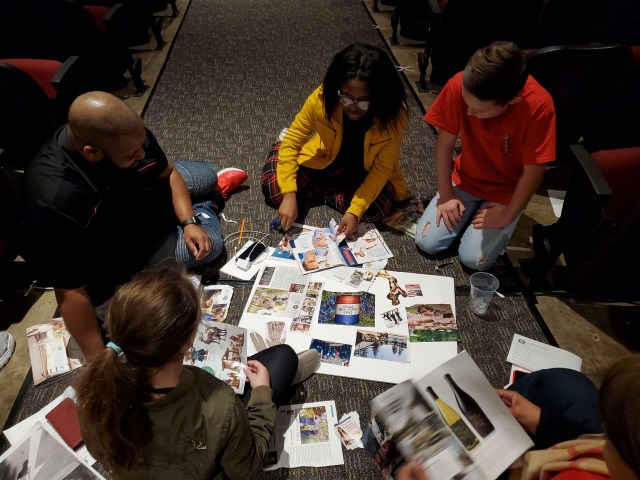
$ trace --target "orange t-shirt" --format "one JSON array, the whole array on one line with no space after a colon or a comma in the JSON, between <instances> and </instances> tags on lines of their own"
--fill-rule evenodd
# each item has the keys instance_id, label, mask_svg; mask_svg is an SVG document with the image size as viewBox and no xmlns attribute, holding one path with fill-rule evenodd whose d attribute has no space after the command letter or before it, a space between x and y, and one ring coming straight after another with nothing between
<instances>
[{"instance_id":1,"label":"orange t-shirt","mask_svg":"<svg viewBox=\"0 0 640 480\"><path fill-rule=\"evenodd\" d=\"M425 120L432 125L454 135L461 133L462 151L455 160L452 176L453 183L463 190L482 199L507 205L524 170L522 165L541 164L554 160L556 156L556 121L555 110L551 96L536 80L529 76L520 94L522 101L510 106L499 116L487 119L481 119L467 114L467 106L462 96L462 71L449 80L425 115Z\"/></svg>"}]
</instances>

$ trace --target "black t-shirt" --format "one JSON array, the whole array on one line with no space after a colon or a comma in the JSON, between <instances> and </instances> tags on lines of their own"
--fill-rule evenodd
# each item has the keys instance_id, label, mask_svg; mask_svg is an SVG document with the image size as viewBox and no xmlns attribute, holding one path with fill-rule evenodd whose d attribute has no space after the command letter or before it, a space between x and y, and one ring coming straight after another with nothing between
<instances>
[{"instance_id":1,"label":"black t-shirt","mask_svg":"<svg viewBox=\"0 0 640 480\"><path fill-rule=\"evenodd\" d=\"M356 178L358 183L362 181L366 178L367 173L364 167L364 138L366 133L372 125L373 121L372 115L368 114L357 120L351 120L343 111L343 136L339 152L333 162L324 170L325 174L330 174L332 177L332 182L342 184L342 180L345 185L353 185Z\"/></svg>"},{"instance_id":2,"label":"black t-shirt","mask_svg":"<svg viewBox=\"0 0 640 480\"><path fill-rule=\"evenodd\" d=\"M145 158L132 169L119 169L105 160L93 165L84 159L71 147L65 126L44 146L28 166L23 182L21 195L24 212L24 255L35 267L38 283L56 288L75 288L86 287L95 306L112 296L115 285L125 282L144 267L160 246L175 243L177 219L173 209L168 181L157 178L168 166L167 158L149 129L144 144Z\"/></svg>"}]
</instances>

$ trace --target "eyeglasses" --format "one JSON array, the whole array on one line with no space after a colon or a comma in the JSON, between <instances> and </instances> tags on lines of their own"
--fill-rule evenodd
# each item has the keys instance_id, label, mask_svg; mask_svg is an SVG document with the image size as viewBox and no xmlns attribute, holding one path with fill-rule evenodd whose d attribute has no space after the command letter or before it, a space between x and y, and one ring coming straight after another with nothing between
<instances>
[{"instance_id":1,"label":"eyeglasses","mask_svg":"<svg viewBox=\"0 0 640 480\"><path fill-rule=\"evenodd\" d=\"M341 104L346 107L350 107L355 103L358 109L365 111L369 109L370 104L370 100L355 100L349 97L344 94L338 89L338 97Z\"/></svg>"}]
</instances>

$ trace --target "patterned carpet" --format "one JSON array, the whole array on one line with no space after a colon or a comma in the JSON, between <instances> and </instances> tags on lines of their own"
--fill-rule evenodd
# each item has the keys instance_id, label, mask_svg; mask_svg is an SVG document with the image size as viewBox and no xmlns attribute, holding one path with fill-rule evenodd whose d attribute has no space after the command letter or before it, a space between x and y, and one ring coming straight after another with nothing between
<instances>
[{"instance_id":1,"label":"patterned carpet","mask_svg":"<svg viewBox=\"0 0 640 480\"><path fill-rule=\"evenodd\" d=\"M248 187L232 196L224 211L226 217L239 222L246 216L248 229L266 232L276 212L264 204L259 181L262 164L270 146L282 128L289 124L309 93L319 84L333 55L351 42L366 42L385 48L385 44L360 0L233 0L192 0L188 13L144 117L171 159L203 159L219 167L235 166L245 169L249 175ZM460 347L468 351L494 386L503 386L507 381L509 369L506 357L513 333L518 333L540 341L549 342L522 294L522 287L511 265L503 259L491 270L500 280L505 299L496 299L488 318L479 319L468 310L468 271L463 270L456 255L448 254L428 258L417 251L413 239L382 227L385 238L395 255L386 268L392 270L451 276L455 279L457 297L456 310L462 339ZM420 108L408 90L410 120L402 150L402 162L410 190L421 198L431 198L436 188L433 154L435 138L423 120ZM315 375L298 393L298 397L313 401L335 399L339 416L352 410L358 411L364 424L368 420L370 399L388 388L388 384L321 375ZM256 478L345 479L382 478L362 449L345 453L345 465L320 469L302 468L265 473ZM69 379L47 387L31 388L29 376L9 421L17 421L35 411L64 389ZM249 287L236 287L229 317L230 322L237 323L249 292ZM335 213L325 207L312 209L306 221L309 225L324 225ZM236 232L238 224L224 223L226 234ZM436 271L434 266L444 262L453 262L442 271ZM277 238L272 236L268 239L275 245Z\"/></svg>"}]
</instances>

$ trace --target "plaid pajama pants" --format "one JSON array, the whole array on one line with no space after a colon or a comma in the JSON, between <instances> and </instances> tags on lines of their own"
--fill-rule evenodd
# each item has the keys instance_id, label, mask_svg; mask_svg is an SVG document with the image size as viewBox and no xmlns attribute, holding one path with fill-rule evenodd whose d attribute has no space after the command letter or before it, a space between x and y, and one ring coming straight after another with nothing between
<instances>
[{"instance_id":1,"label":"plaid pajama pants","mask_svg":"<svg viewBox=\"0 0 640 480\"><path fill-rule=\"evenodd\" d=\"M356 185L344 184L346 168L328 168L324 170L319 170L300 166L296 176L298 205L307 202L309 206L326 205L342 214L344 214L349 207L354 194L366 177L366 172L356 181ZM278 184L276 173L281 142L276 142L272 147L266 158L261 177L262 189L266 204L277 209L281 204L283 197ZM387 181L379 195L373 201L360 220L370 222L380 221L389 214L393 206L394 190L392 183Z\"/></svg>"}]
</instances>

